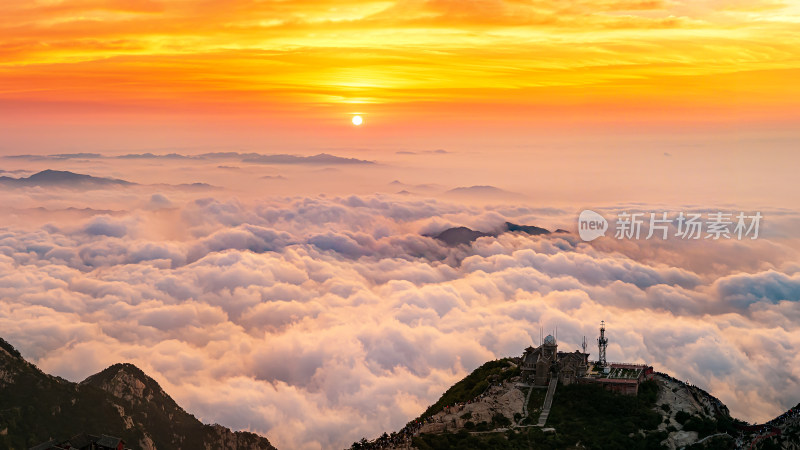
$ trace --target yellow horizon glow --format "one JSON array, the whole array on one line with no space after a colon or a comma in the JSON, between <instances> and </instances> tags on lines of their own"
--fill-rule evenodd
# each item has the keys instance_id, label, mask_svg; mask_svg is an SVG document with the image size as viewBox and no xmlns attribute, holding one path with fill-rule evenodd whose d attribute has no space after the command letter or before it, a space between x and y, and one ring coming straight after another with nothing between
<instances>
[{"instance_id":1,"label":"yellow horizon glow","mask_svg":"<svg viewBox=\"0 0 800 450\"><path fill-rule=\"evenodd\" d=\"M750 108L788 119L797 117L800 91L795 81L800 70L800 6L768 0L724 0L712 2L682 0L577 0L563 4L544 0L463 2L453 0L256 2L249 0L198 2L146 0L55 0L44 2L4 1L0 7L0 41L0 100L31 105L57 104L78 110L77 103L101 110L113 106L133 113L144 104L190 114L198 111L259 117L266 109L294 117L325 109L339 115L349 103L371 105L398 119L410 119L433 109L461 114L467 105L483 105L488 113L500 114L509 108L568 108L585 117L597 112L646 107L654 120L685 115L685 109Z\"/></svg>"}]
</instances>

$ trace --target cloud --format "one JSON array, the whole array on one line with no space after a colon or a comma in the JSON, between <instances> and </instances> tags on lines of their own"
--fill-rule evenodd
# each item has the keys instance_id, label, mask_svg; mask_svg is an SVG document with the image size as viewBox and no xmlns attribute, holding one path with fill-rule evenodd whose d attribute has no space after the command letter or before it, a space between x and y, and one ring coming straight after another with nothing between
<instances>
[{"instance_id":1,"label":"cloud","mask_svg":"<svg viewBox=\"0 0 800 450\"><path fill-rule=\"evenodd\" d=\"M311 156L301 156L284 154L266 155L261 155L249 157L244 157L242 161L248 163L271 164L333 164L337 165L342 164L374 164L373 162L354 158L345 158L324 153Z\"/></svg>"},{"instance_id":2,"label":"cloud","mask_svg":"<svg viewBox=\"0 0 800 450\"><path fill-rule=\"evenodd\" d=\"M308 156L285 154L269 154L253 153L223 152L205 153L197 155L186 155L177 153L157 154L146 152L144 153L132 153L115 156L106 155L98 153L81 153L38 155L25 154L4 156L4 158L15 160L45 161L83 160L108 159L131 160L161 160L168 161L191 160L234 159L246 163L286 165L305 164L317 165L328 164L332 165L369 164L374 164L374 162L355 158L350 158L324 153ZM218 168L234 169L236 167L222 166ZM432 153L446 152L442 150L437 150Z\"/></svg>"},{"instance_id":3,"label":"cloud","mask_svg":"<svg viewBox=\"0 0 800 450\"><path fill-rule=\"evenodd\" d=\"M195 157L175 153L163 154L159 154L159 155L147 152L149 153L127 154L116 157L122 159L160 159L175 160L188 159L192 159Z\"/></svg>"},{"instance_id":4,"label":"cloud","mask_svg":"<svg viewBox=\"0 0 800 450\"><path fill-rule=\"evenodd\" d=\"M127 232L127 228L122 222L114 221L109 217L104 216L100 216L93 219L84 229L87 234L98 236L123 237Z\"/></svg>"},{"instance_id":5,"label":"cloud","mask_svg":"<svg viewBox=\"0 0 800 450\"><path fill-rule=\"evenodd\" d=\"M521 194L505 190L494 186L486 185L474 185L476 186L462 187L457 187L446 192L445 195L456 197L479 199L515 198L523 197Z\"/></svg>"},{"instance_id":6,"label":"cloud","mask_svg":"<svg viewBox=\"0 0 800 450\"><path fill-rule=\"evenodd\" d=\"M610 359L645 362L706 388L726 402L736 416L749 420L764 420L799 401L791 396L800 389L800 270L794 241L698 243L707 262L701 272L691 267L685 242L599 240L587 245L569 233L535 237L515 232L479 239L470 246L451 248L423 235L431 230L460 225L486 230L506 222L553 226L533 218L546 216L567 228L573 213L556 208L469 206L432 200L409 200L383 195L274 198L246 201L225 197L175 201L155 192L138 203L151 206L110 215L81 216L59 224L0 229L0 326L4 336L44 369L76 381L115 362L133 361L151 375L189 411L206 421L263 433L282 448L341 448L358 439L402 427L462 376L489 359L516 354L537 340L539 327L558 328L562 348L577 349L584 335L591 341L600 320L607 320ZM770 215L773 226L791 228L795 216ZM748 258L736 259L741 246L747 246ZM751 257L770 264L753 266Z\"/></svg>"},{"instance_id":7,"label":"cloud","mask_svg":"<svg viewBox=\"0 0 800 450\"><path fill-rule=\"evenodd\" d=\"M410 151L396 151L395 153L399 155L407 155L428 154L447 154L452 153L452 152L442 149L437 149L435 150Z\"/></svg>"},{"instance_id":8,"label":"cloud","mask_svg":"<svg viewBox=\"0 0 800 450\"><path fill-rule=\"evenodd\" d=\"M158 193L151 195L150 199L148 202L146 207L149 209L154 210L165 208L169 208L173 206L173 203L166 197L163 194Z\"/></svg>"},{"instance_id":9,"label":"cloud","mask_svg":"<svg viewBox=\"0 0 800 450\"><path fill-rule=\"evenodd\" d=\"M720 299L726 303L745 308L754 303L763 302L777 303L782 301L793 302L800 302L800 274L790 275L771 270L754 274L737 274L718 279L714 284L713 288Z\"/></svg>"}]
</instances>

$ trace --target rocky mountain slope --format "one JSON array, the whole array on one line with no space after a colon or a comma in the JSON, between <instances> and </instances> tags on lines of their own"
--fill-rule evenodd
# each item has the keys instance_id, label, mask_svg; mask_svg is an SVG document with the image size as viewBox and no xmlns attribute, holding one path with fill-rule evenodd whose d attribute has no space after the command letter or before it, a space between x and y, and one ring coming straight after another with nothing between
<instances>
[{"instance_id":1,"label":"rocky mountain slope","mask_svg":"<svg viewBox=\"0 0 800 450\"><path fill-rule=\"evenodd\" d=\"M15 348L0 337L0 448L25 449L50 439L65 439L83 432L118 436L125 440L129 448L149 450L181 449L270 450L275 449L266 438L252 433L232 431L219 425L206 425L184 410L151 378L132 364L117 364L89 377L81 383L74 383L46 374L24 359Z\"/></svg>"},{"instance_id":2,"label":"rocky mountain slope","mask_svg":"<svg viewBox=\"0 0 800 450\"><path fill-rule=\"evenodd\" d=\"M800 447L800 404L765 424L752 425L732 418L726 406L715 397L699 388L662 373L641 385L637 397L608 392L596 385L558 386L545 428L536 426L546 391L520 384L519 358L506 358L486 363L450 388L419 417L397 432L387 433L372 441L364 439L353 444L352 449L447 449L451 448L524 449L595 449L616 448L639 449L796 449ZM236 450L275 449L266 438L247 432L234 432L219 425L206 425L184 410L151 378L132 364L116 364L78 383L45 374L22 357L10 344L0 338L0 449L25 449L53 438L64 439L83 432L119 436L133 449L213 449Z\"/></svg>"},{"instance_id":3,"label":"rocky mountain slope","mask_svg":"<svg viewBox=\"0 0 800 450\"><path fill-rule=\"evenodd\" d=\"M731 417L727 407L715 397L699 388L662 373L656 373L651 381L643 382L636 397L606 391L598 385L584 384L558 386L545 428L536 426L545 399L545 391L520 384L519 358L506 358L488 362L450 388L419 417L397 432L387 433L372 441L364 439L353 444L352 449L418 449L422 450L455 448L472 449L486 448L499 449L597 449L616 448L639 449L800 449L800 405L765 424L751 425Z\"/></svg>"}]
</instances>

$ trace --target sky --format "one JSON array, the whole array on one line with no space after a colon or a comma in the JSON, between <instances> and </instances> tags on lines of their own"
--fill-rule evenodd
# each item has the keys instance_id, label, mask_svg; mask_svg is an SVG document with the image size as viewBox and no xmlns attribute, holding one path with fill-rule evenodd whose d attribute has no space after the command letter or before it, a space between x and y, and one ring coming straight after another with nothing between
<instances>
[{"instance_id":1,"label":"sky","mask_svg":"<svg viewBox=\"0 0 800 450\"><path fill-rule=\"evenodd\" d=\"M601 319L608 323L609 359L647 363L708 390L729 406L734 416L752 422L770 419L800 402L800 238L800 189L796 181L800 135L800 4L770 0L681 0L290 1L5 0L0 9L0 334L43 370L76 382L117 362L132 362L156 379L181 406L204 421L265 434L278 448L329 449L400 428L438 399L443 391L488 359L517 355L539 339L539 330L557 327L564 350L576 350L584 335L592 343ZM637 240L606 237L583 243L576 234L578 213L588 208L611 219L621 212L760 212L764 218L759 239ZM507 233L448 248L430 236L456 225L493 233L507 221L571 233L537 237ZM38 183L25 178L47 169L124 180L133 184Z\"/></svg>"},{"instance_id":2,"label":"sky","mask_svg":"<svg viewBox=\"0 0 800 450\"><path fill-rule=\"evenodd\" d=\"M794 131L798 116L798 64L800 5L776 0L574 0L566 2L507 0L465 1L307 1L9 0L0 5L0 102L5 152L48 152L54 147L116 150L130 146L147 147L215 145L273 146L301 151L333 141L346 147L429 144L458 145L490 141L497 145L523 145L552 135L597 132L719 132L746 129L761 138ZM353 133L348 116L361 112L369 125ZM46 122L48 133L35 133Z\"/></svg>"}]
</instances>

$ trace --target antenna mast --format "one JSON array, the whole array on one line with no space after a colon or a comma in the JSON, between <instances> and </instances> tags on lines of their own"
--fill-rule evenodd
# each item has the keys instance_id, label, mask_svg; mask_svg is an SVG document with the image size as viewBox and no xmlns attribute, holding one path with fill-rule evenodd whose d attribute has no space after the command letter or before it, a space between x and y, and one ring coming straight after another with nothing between
<instances>
[{"instance_id":1,"label":"antenna mast","mask_svg":"<svg viewBox=\"0 0 800 450\"><path fill-rule=\"evenodd\" d=\"M607 365L606 356L606 351L608 340L604 335L605 329L605 325L604 321L601 321L600 333L600 337L598 338L599 354L598 359L598 363L604 367Z\"/></svg>"}]
</instances>

